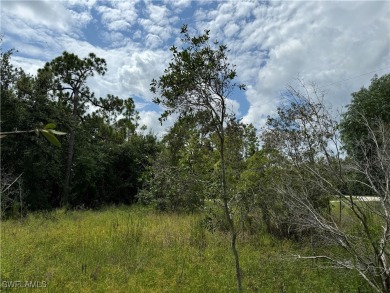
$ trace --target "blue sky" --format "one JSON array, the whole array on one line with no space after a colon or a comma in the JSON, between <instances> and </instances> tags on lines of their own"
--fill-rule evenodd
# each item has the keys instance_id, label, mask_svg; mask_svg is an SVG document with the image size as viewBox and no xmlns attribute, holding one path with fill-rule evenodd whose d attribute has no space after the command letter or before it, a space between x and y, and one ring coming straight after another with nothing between
<instances>
[{"instance_id":1,"label":"blue sky","mask_svg":"<svg viewBox=\"0 0 390 293\"><path fill-rule=\"evenodd\" d=\"M14 64L33 74L46 62L62 54L64 50L77 54L83 59L91 51L108 62L108 71L104 77L95 77L89 81L90 88L98 95L114 94L122 98L133 97L141 117L141 122L160 136L174 121L173 117L161 126L157 120L162 110L151 102L153 97L149 89L150 80L160 77L171 58L169 47L179 43L180 28L184 22L195 32L201 33L205 29L210 29L211 37L227 45L230 50L229 61L236 65L239 81L247 85L247 91L231 96L230 107L247 123L252 123L258 128L263 127L267 115L273 115L287 85L292 84L298 76L306 82L313 82L326 92L325 100L333 105L333 109L340 110L350 101L350 93L357 90L362 86L368 86L374 74L382 75L390 72L390 1L201 1L178 0L148 1L110 1L88 0L53 1L13 1L1 0L1 31L4 35L2 48L14 48L18 50L13 59Z\"/></svg>"}]
</instances>

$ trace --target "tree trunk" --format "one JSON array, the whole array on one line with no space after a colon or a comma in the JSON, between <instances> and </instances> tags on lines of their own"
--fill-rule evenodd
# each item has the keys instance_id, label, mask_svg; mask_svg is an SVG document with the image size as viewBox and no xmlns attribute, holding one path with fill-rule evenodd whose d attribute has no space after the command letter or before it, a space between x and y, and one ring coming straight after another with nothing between
<instances>
[{"instance_id":1,"label":"tree trunk","mask_svg":"<svg viewBox=\"0 0 390 293\"><path fill-rule=\"evenodd\" d=\"M221 155L222 182L224 210L229 226L231 237L231 246L232 250L235 260L235 267L236 273L237 289L238 293L242 292L241 272L240 268L238 251L236 247L237 233L235 228L234 221L231 215L229 206L228 205L228 200L226 178L226 167L224 153L224 138L223 127L220 139L221 145L220 155Z\"/></svg>"},{"instance_id":2,"label":"tree trunk","mask_svg":"<svg viewBox=\"0 0 390 293\"><path fill-rule=\"evenodd\" d=\"M70 132L70 136L68 149L68 153L66 166L65 179L64 185L63 196L61 200L61 206L64 206L63 207L67 205L69 200L69 188L70 184L71 170L73 162L74 147L75 141L75 130L72 128Z\"/></svg>"},{"instance_id":3,"label":"tree trunk","mask_svg":"<svg viewBox=\"0 0 390 293\"><path fill-rule=\"evenodd\" d=\"M78 105L79 99L78 90L77 88L74 92L73 106L73 110L71 122L70 139L69 138L68 153L66 167L65 178L64 185L63 196L61 200L61 205L62 207L66 206L69 202L70 178L71 180L71 171L73 163L74 149L75 143L76 125L78 109Z\"/></svg>"}]
</instances>

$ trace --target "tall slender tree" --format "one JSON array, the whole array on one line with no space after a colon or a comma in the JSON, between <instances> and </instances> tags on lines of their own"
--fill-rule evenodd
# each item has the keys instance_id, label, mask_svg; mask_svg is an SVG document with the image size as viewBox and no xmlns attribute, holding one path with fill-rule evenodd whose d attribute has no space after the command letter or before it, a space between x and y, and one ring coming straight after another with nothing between
<instances>
[{"instance_id":1,"label":"tall slender tree","mask_svg":"<svg viewBox=\"0 0 390 293\"><path fill-rule=\"evenodd\" d=\"M221 44L217 41L211 43L208 29L202 35L192 37L188 31L187 25L183 25L181 30L183 46L181 50L174 46L170 49L173 55L172 61L159 80L153 80L151 84L151 91L159 96L154 99L155 103L162 105L166 108L160 119L163 120L175 112L182 116L191 115L197 113L203 113L203 120L199 122L212 133L216 133L219 141L219 151L221 166L221 197L231 236L231 246L235 259L236 274L238 291L242 292L241 276L238 252L236 246L237 232L229 205L230 196L228 190L226 176L225 135L225 127L235 116L229 112L228 103L228 98L236 88L245 89L245 85L236 83L236 68L227 61L227 46Z\"/></svg>"},{"instance_id":2,"label":"tall slender tree","mask_svg":"<svg viewBox=\"0 0 390 293\"><path fill-rule=\"evenodd\" d=\"M58 103L64 104L70 107L71 111L71 118L69 124L69 137L68 150L64 183L64 188L61 203L63 205L67 205L69 198L69 190L75 143L76 131L78 123L82 120L82 116L85 112L88 103L93 105L97 104L97 100L86 85L87 79L95 74L104 75L106 71L106 63L104 59L98 58L95 54L91 53L86 57L81 59L76 55L65 51L62 55L47 63L44 68L39 70L38 75L50 74L53 82L52 88L53 94L58 100Z\"/></svg>"}]
</instances>

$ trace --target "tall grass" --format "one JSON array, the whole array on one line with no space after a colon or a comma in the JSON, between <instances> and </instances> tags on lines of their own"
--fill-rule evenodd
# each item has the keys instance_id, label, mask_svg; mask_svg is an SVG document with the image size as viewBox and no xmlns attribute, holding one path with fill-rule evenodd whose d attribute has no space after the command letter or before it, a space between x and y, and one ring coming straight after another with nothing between
<instances>
[{"instance_id":1,"label":"tall grass","mask_svg":"<svg viewBox=\"0 0 390 293\"><path fill-rule=\"evenodd\" d=\"M76 211L66 212L59 210L49 213L37 213L29 215L25 220L9 220L1 223L1 285L6 281L45 281L48 287L39 289L43 292L236 292L234 263L229 246L229 240L227 235L217 232L212 233L204 229L202 222L203 215L198 214L186 215L164 214L142 207L132 207L113 207L98 211ZM358 292L364 292L364 286L358 277L352 273L327 269L320 269L313 263L294 260L291 255L298 253L303 254L306 248L302 248L291 242L277 240L266 234L261 234L248 238L240 237L239 247L244 279L245 292ZM3 291L16 292L3 286ZM30 290L18 288L21 292Z\"/></svg>"}]
</instances>

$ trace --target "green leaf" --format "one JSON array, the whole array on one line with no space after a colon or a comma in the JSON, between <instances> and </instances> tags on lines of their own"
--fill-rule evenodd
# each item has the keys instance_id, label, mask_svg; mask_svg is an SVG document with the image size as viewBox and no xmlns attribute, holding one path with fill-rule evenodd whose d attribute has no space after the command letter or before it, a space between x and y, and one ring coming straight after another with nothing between
<instances>
[{"instance_id":1,"label":"green leaf","mask_svg":"<svg viewBox=\"0 0 390 293\"><path fill-rule=\"evenodd\" d=\"M45 130L48 129L54 129L56 126L56 124L52 123L47 124L44 128Z\"/></svg>"},{"instance_id":2,"label":"green leaf","mask_svg":"<svg viewBox=\"0 0 390 293\"><path fill-rule=\"evenodd\" d=\"M52 129L48 129L49 132L56 135L65 135L68 133L59 131Z\"/></svg>"},{"instance_id":3,"label":"green leaf","mask_svg":"<svg viewBox=\"0 0 390 293\"><path fill-rule=\"evenodd\" d=\"M52 134L47 130L40 130L40 131L42 134L49 142L58 147L62 146L61 145L58 139Z\"/></svg>"}]
</instances>

